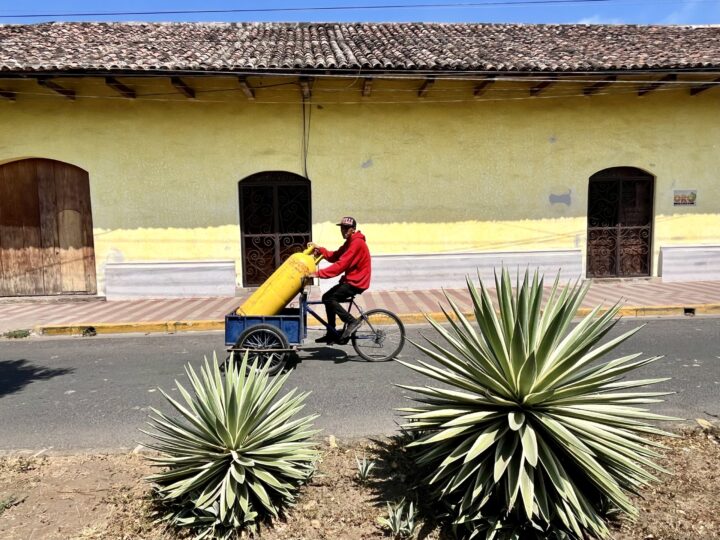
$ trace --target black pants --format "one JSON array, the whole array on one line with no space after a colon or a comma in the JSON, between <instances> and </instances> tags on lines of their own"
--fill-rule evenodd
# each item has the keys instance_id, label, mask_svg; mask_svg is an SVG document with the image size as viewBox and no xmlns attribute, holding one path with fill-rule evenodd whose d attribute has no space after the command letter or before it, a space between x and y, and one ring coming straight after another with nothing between
<instances>
[{"instance_id":1,"label":"black pants","mask_svg":"<svg viewBox=\"0 0 720 540\"><path fill-rule=\"evenodd\" d=\"M347 301L352 296L363 293L363 289L344 283L339 283L323 294L322 299L326 309L328 326L332 329L335 328L336 320L336 314L345 323L351 322L354 319L340 302Z\"/></svg>"}]
</instances>

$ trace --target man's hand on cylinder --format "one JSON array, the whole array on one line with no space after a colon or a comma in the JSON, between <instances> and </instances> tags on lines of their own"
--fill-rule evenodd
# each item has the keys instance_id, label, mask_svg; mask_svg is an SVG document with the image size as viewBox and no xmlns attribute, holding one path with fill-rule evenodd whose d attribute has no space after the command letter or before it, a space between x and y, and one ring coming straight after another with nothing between
<instances>
[{"instance_id":1,"label":"man's hand on cylinder","mask_svg":"<svg viewBox=\"0 0 720 540\"><path fill-rule=\"evenodd\" d=\"M309 242L307 245L308 248L313 248L313 255L317 256L321 254L320 253L319 246L316 244L312 242Z\"/></svg>"}]
</instances>

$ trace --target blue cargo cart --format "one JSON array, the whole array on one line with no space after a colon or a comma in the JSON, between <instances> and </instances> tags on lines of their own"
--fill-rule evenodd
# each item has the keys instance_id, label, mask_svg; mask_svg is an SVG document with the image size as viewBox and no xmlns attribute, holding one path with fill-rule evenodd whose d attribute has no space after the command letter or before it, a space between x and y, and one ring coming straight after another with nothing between
<instances>
[{"instance_id":1,"label":"blue cargo cart","mask_svg":"<svg viewBox=\"0 0 720 540\"><path fill-rule=\"evenodd\" d=\"M319 301L308 301L307 292L304 288L300 291L298 307L287 307L276 315L262 316L245 316L232 313L225 316L225 342L228 349L228 360L231 356L248 354L250 362L259 361L260 365L269 364L268 373L273 374L279 373L285 366L290 354L297 352L303 345L307 337L307 318L309 314L327 330L330 331L326 320L312 308L323 303ZM397 315L385 309L378 308L365 311L355 302L355 297L349 297L347 309L355 318L360 318L362 322L349 338L341 339L344 329L338 332L334 344L344 345L350 342L359 356L367 361L385 361L395 358L402 350L405 340L405 330L403 324Z\"/></svg>"}]
</instances>

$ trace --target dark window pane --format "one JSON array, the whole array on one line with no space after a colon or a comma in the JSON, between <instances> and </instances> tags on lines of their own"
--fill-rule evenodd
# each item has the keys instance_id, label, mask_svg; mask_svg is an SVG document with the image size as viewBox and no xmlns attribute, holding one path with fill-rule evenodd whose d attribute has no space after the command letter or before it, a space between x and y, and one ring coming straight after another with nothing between
<instances>
[{"instance_id":1,"label":"dark window pane","mask_svg":"<svg viewBox=\"0 0 720 540\"><path fill-rule=\"evenodd\" d=\"M270 186L242 186L242 193L243 206L242 211L242 226L244 234L273 234L274 225L273 188Z\"/></svg>"},{"instance_id":2,"label":"dark window pane","mask_svg":"<svg viewBox=\"0 0 720 540\"><path fill-rule=\"evenodd\" d=\"M275 269L275 245L276 239L271 236L258 236L245 239L245 247L244 268L247 285L258 285L264 282L272 273Z\"/></svg>"},{"instance_id":3,"label":"dark window pane","mask_svg":"<svg viewBox=\"0 0 720 540\"><path fill-rule=\"evenodd\" d=\"M651 214L652 210L652 185L651 181L645 180L631 180L623 182L622 187L621 224L625 226L644 226L649 225L652 218Z\"/></svg>"},{"instance_id":4,"label":"dark window pane","mask_svg":"<svg viewBox=\"0 0 720 540\"><path fill-rule=\"evenodd\" d=\"M591 181L589 188L589 203L588 218L589 226L594 227L609 227L616 226L618 222L618 213L619 183L616 181Z\"/></svg>"},{"instance_id":5,"label":"dark window pane","mask_svg":"<svg viewBox=\"0 0 720 540\"><path fill-rule=\"evenodd\" d=\"M310 240L310 234L305 235L279 235L280 245L280 257L283 261L293 254L304 250L306 245Z\"/></svg>"},{"instance_id":6,"label":"dark window pane","mask_svg":"<svg viewBox=\"0 0 720 540\"><path fill-rule=\"evenodd\" d=\"M620 262L620 274L623 276L638 276L649 275L650 265L650 227L620 228L619 256Z\"/></svg>"},{"instance_id":7,"label":"dark window pane","mask_svg":"<svg viewBox=\"0 0 720 540\"><path fill-rule=\"evenodd\" d=\"M288 185L278 187L278 203L279 233L283 234L294 233L301 233L305 234L310 232L310 218L309 189L307 185Z\"/></svg>"},{"instance_id":8,"label":"dark window pane","mask_svg":"<svg viewBox=\"0 0 720 540\"><path fill-rule=\"evenodd\" d=\"M590 229L588 233L588 275L591 277L611 277L616 275L617 259L617 229L606 229L594 230Z\"/></svg>"}]
</instances>

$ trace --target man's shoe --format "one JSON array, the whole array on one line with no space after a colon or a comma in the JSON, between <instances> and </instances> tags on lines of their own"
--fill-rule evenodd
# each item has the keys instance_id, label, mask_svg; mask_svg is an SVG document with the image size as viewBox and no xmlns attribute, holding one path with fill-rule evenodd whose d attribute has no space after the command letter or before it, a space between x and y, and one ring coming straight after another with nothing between
<instances>
[{"instance_id":1,"label":"man's shoe","mask_svg":"<svg viewBox=\"0 0 720 540\"><path fill-rule=\"evenodd\" d=\"M336 336L335 334L328 333L326 334L316 339L315 338L315 343L322 343L331 344L335 342Z\"/></svg>"},{"instance_id":2,"label":"man's shoe","mask_svg":"<svg viewBox=\"0 0 720 540\"><path fill-rule=\"evenodd\" d=\"M355 332L362 322L362 318L357 318L347 323L341 339L345 340L350 338L353 333Z\"/></svg>"}]
</instances>

